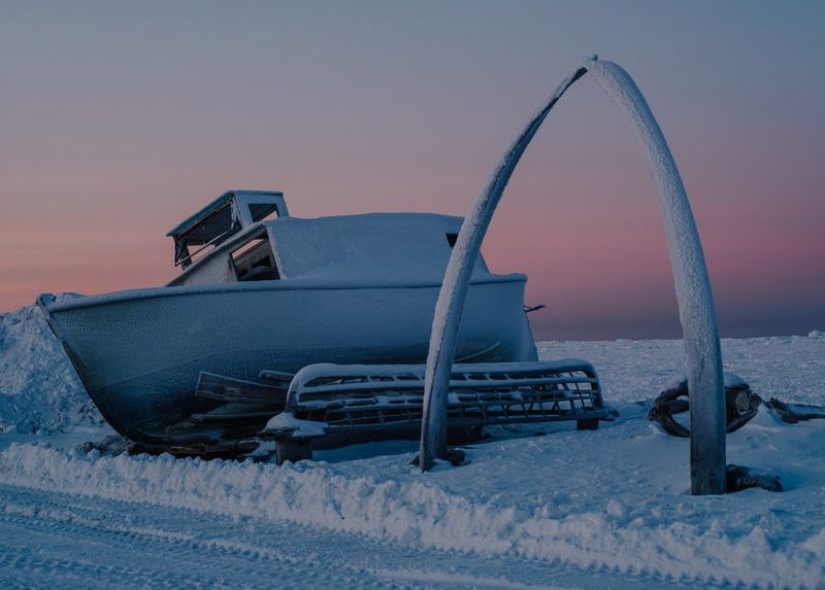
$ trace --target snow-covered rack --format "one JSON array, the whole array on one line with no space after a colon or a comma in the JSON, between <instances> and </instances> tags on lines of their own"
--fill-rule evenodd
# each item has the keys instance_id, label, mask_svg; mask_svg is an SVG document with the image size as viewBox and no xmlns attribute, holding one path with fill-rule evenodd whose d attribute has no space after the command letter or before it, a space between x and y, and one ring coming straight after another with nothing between
<instances>
[{"instance_id":1,"label":"snow-covered rack","mask_svg":"<svg viewBox=\"0 0 825 590\"><path fill-rule=\"evenodd\" d=\"M278 463L311 458L313 448L333 448L355 443L396 438L417 438L420 432L423 407L425 365L345 365L322 363L306 366L293 376L275 371L261 371L260 379L281 387L289 379L284 410L270 419L259 435L262 441L275 442ZM604 403L598 377L591 363L575 359L550 362L478 363L455 364L451 374L448 404L448 428L451 441L458 442L480 438L483 427L503 424L575 421L579 430L597 429L600 420L612 420L619 414ZM206 374L202 376L198 391L200 395L229 397L239 402L257 400L263 391L253 384Z\"/></svg>"}]
</instances>

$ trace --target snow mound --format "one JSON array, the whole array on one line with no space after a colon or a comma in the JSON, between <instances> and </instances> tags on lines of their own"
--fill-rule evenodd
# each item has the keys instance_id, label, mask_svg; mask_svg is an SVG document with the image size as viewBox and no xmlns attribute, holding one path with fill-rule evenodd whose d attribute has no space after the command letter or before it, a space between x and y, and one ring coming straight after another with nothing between
<instances>
[{"instance_id":1,"label":"snow mound","mask_svg":"<svg viewBox=\"0 0 825 590\"><path fill-rule=\"evenodd\" d=\"M62 431L83 421L102 422L101 418L75 373L59 342L51 331L41 310L35 305L0 315L0 432L35 433L47 434Z\"/></svg>"}]
</instances>

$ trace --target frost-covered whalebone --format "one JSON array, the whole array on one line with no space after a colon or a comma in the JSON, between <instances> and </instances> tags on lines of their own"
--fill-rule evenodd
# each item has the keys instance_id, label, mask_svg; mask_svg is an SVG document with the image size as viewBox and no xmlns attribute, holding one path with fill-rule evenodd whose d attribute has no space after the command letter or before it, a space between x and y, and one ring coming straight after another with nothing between
<instances>
[{"instance_id":1,"label":"frost-covered whalebone","mask_svg":"<svg viewBox=\"0 0 825 590\"><path fill-rule=\"evenodd\" d=\"M700 241L684 186L664 137L644 98L628 74L616 64L599 60L594 56L585 59L579 67L565 77L545 106L530 122L509 150L493 175L486 189L476 200L462 227L450 259L436 306L425 378L425 402L421 436L420 464L424 470L432 468L435 458L446 456L446 406L447 386L470 275L491 218L507 184L524 151L552 108L569 87L589 71L599 84L630 117L646 153L656 186L669 249L686 352L688 381L691 392L691 478L693 494L725 493L725 432L724 387L718 330L710 283Z\"/></svg>"}]
</instances>

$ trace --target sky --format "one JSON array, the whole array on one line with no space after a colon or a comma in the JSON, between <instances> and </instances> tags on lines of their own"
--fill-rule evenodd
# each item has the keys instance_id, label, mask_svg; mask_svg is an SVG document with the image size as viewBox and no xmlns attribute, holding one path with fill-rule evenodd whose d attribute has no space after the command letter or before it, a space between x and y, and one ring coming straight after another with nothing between
<instances>
[{"instance_id":1,"label":"sky","mask_svg":"<svg viewBox=\"0 0 825 590\"><path fill-rule=\"evenodd\" d=\"M722 337L805 334L825 328L825 75L825 1L774 1L334 1L0 2L0 78L2 85L0 152L0 313L32 304L40 292L97 293L164 284L176 275L167 230L230 188L284 190L292 216L307 217L375 211L428 211L464 216L522 127L581 57L594 54L621 65L633 76L662 127L684 181L704 247ZM680 337L677 306L657 196L642 152L628 119L587 75L563 97L526 152L503 197L481 250L494 272L528 274L526 303L547 307L530 315L537 340Z\"/></svg>"}]
</instances>

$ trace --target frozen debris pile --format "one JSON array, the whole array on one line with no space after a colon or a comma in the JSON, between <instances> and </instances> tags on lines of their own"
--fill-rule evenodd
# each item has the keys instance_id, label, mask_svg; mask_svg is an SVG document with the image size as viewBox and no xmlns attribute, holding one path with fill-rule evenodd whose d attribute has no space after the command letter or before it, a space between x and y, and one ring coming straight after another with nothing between
<instances>
[{"instance_id":1,"label":"frozen debris pile","mask_svg":"<svg viewBox=\"0 0 825 590\"><path fill-rule=\"evenodd\" d=\"M675 415L687 412L689 408L689 395L688 382L686 378L681 378L671 383L656 399L648 414L648 418L659 423L666 432L672 435L682 437L690 437L690 430L675 419ZM724 373L726 421L726 433L735 432L755 416L762 401L760 397L752 391L748 383L738 376L732 373Z\"/></svg>"},{"instance_id":2,"label":"frozen debris pile","mask_svg":"<svg viewBox=\"0 0 825 590\"><path fill-rule=\"evenodd\" d=\"M794 424L803 421L814 419L825 419L825 407L806 404L790 404L772 397L765 405L772 414L785 423Z\"/></svg>"},{"instance_id":3,"label":"frozen debris pile","mask_svg":"<svg viewBox=\"0 0 825 590\"><path fill-rule=\"evenodd\" d=\"M102 419L77 378L60 344L52 333L38 307L32 305L13 312L0 315L0 432L35 433L47 434L65 430L73 425L86 421L99 423Z\"/></svg>"},{"instance_id":4,"label":"frozen debris pile","mask_svg":"<svg viewBox=\"0 0 825 590\"><path fill-rule=\"evenodd\" d=\"M773 492L781 492L784 490L779 477L750 468L737 465L731 464L727 466L727 492L730 493L752 488L761 488Z\"/></svg>"},{"instance_id":5,"label":"frozen debris pile","mask_svg":"<svg viewBox=\"0 0 825 590\"><path fill-rule=\"evenodd\" d=\"M780 421L790 424L813 419L825 419L825 406L787 403L772 396L767 402L750 389L750 385L737 375L725 372L726 419L726 433L734 432L743 426L755 416L760 406L764 404L768 411ZM687 379L683 377L674 380L664 389L654 401L648 415L649 420L658 422L666 433L679 437L690 437L689 427L678 421L674 416L688 412L689 406L689 393Z\"/></svg>"}]
</instances>

